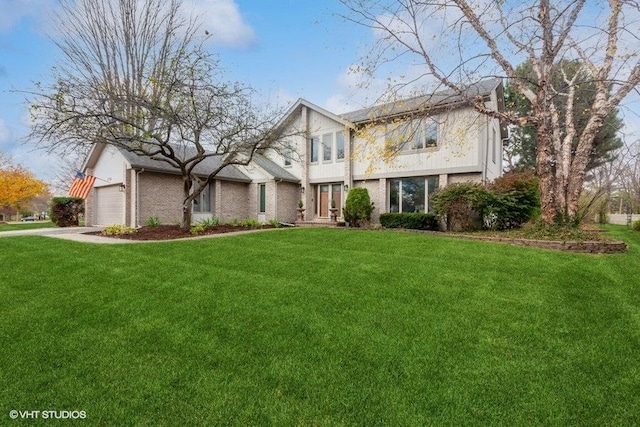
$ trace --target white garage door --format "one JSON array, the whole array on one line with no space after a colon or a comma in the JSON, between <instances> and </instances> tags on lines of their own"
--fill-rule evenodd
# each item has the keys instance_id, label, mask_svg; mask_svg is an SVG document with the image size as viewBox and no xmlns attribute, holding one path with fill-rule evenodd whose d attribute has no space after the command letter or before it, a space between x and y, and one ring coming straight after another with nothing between
<instances>
[{"instance_id":1,"label":"white garage door","mask_svg":"<svg viewBox=\"0 0 640 427\"><path fill-rule=\"evenodd\" d=\"M113 186L109 186L96 188L96 225L105 226L124 223L124 194L126 193L120 191L120 185Z\"/></svg>"}]
</instances>

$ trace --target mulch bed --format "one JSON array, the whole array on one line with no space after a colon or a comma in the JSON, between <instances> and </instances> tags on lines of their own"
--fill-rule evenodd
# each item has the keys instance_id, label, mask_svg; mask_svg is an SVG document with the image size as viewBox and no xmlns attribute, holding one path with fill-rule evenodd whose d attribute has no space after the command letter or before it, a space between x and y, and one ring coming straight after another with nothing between
<instances>
[{"instance_id":1,"label":"mulch bed","mask_svg":"<svg viewBox=\"0 0 640 427\"><path fill-rule=\"evenodd\" d=\"M114 235L105 235L100 232L86 233L107 237L130 240L140 240L144 241L163 240L168 240L199 237L200 236L220 234L243 231L275 228L270 225L264 225L260 227L248 226L234 226L226 224L224 225L206 227L204 232L195 234L182 230L179 225L161 225L154 227L145 226L140 228L133 234Z\"/></svg>"}]
</instances>

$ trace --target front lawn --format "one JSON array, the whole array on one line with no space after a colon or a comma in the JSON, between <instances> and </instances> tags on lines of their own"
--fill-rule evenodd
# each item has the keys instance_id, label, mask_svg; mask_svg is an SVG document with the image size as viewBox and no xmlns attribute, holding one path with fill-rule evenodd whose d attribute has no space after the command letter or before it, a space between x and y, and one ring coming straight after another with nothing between
<instances>
[{"instance_id":1,"label":"front lawn","mask_svg":"<svg viewBox=\"0 0 640 427\"><path fill-rule=\"evenodd\" d=\"M629 252L617 255L573 254L411 233L317 229L284 230L202 240L124 245L92 245L34 236L3 238L0 262L0 425L33 425L35 420L10 420L10 410L86 411L86 419L75 422L88 425L367 425L499 425L616 426L640 424L640 234L613 227L612 236L629 242Z\"/></svg>"},{"instance_id":2,"label":"front lawn","mask_svg":"<svg viewBox=\"0 0 640 427\"><path fill-rule=\"evenodd\" d=\"M18 222L8 223L0 223L0 232L5 231L23 230L43 228L56 227L54 223L50 221L35 221L33 222L22 222L16 223Z\"/></svg>"}]
</instances>

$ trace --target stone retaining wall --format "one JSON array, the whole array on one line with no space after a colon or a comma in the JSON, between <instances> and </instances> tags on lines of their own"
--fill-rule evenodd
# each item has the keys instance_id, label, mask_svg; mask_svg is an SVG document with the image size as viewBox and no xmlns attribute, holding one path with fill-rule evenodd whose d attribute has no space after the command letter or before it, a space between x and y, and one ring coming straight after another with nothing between
<instances>
[{"instance_id":1,"label":"stone retaining wall","mask_svg":"<svg viewBox=\"0 0 640 427\"><path fill-rule=\"evenodd\" d=\"M488 236L479 236L466 234L450 233L446 233L434 231L408 230L403 230L410 232L425 233L450 237L471 239L510 244L521 246L535 247L547 249L582 253L609 254L626 252L628 248L626 243L619 241L555 241L496 237Z\"/></svg>"},{"instance_id":2,"label":"stone retaining wall","mask_svg":"<svg viewBox=\"0 0 640 427\"><path fill-rule=\"evenodd\" d=\"M565 251L585 253L595 253L602 254L621 253L627 251L627 246L624 242L616 241L557 241L539 240L521 239L493 237L465 236L474 239L512 244L520 246L526 246Z\"/></svg>"}]
</instances>

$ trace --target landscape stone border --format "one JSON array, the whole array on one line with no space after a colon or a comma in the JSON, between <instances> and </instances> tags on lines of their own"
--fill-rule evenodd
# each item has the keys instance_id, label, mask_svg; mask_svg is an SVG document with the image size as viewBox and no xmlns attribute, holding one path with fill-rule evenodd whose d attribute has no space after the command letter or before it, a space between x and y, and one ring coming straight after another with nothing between
<instances>
[{"instance_id":1,"label":"landscape stone border","mask_svg":"<svg viewBox=\"0 0 640 427\"><path fill-rule=\"evenodd\" d=\"M607 254L622 253L628 251L628 245L621 241L559 241L501 237L472 235L460 233L452 233L433 231L398 229L402 231L438 235L457 238L461 238L486 241L509 244L520 246L535 247L546 249L582 253Z\"/></svg>"},{"instance_id":2,"label":"landscape stone border","mask_svg":"<svg viewBox=\"0 0 640 427\"><path fill-rule=\"evenodd\" d=\"M535 247L547 249L582 253L605 254L622 253L628 250L627 244L621 241L561 241L541 240L514 238L507 238L487 236L480 236L460 235L460 237L488 241L511 244L520 246Z\"/></svg>"}]
</instances>

